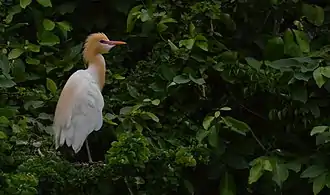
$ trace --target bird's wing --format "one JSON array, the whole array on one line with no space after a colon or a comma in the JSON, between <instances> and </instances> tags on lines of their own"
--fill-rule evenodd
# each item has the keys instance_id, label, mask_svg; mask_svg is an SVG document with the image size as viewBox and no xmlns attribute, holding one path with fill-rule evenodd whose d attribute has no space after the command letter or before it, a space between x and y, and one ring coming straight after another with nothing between
<instances>
[{"instance_id":1,"label":"bird's wing","mask_svg":"<svg viewBox=\"0 0 330 195\"><path fill-rule=\"evenodd\" d=\"M76 154L80 150L87 136L94 130L98 130L102 127L103 121L102 110L104 106L104 100L100 90L96 82L88 71L84 70L78 70L69 78L62 91L56 108L53 127L55 135L55 146L57 148L65 143L70 147L71 145Z\"/></svg>"}]
</instances>

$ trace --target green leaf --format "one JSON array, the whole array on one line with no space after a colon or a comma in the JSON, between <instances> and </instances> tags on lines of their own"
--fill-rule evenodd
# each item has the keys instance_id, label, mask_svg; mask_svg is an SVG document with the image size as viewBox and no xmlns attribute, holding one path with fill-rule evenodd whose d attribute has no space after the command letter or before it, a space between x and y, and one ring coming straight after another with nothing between
<instances>
[{"instance_id":1,"label":"green leaf","mask_svg":"<svg viewBox=\"0 0 330 195\"><path fill-rule=\"evenodd\" d=\"M245 58L245 59L250 66L258 71L259 71L262 64L258 61L255 59L251 57L249 57Z\"/></svg>"},{"instance_id":2,"label":"green leaf","mask_svg":"<svg viewBox=\"0 0 330 195\"><path fill-rule=\"evenodd\" d=\"M220 185L220 195L236 195L236 185L233 176L227 172L226 171L222 177L221 176Z\"/></svg>"},{"instance_id":3,"label":"green leaf","mask_svg":"<svg viewBox=\"0 0 330 195\"><path fill-rule=\"evenodd\" d=\"M127 106L120 109L120 115L127 115L131 113L133 109L133 107L131 106Z\"/></svg>"},{"instance_id":4,"label":"green leaf","mask_svg":"<svg viewBox=\"0 0 330 195\"><path fill-rule=\"evenodd\" d=\"M0 88L8 88L12 87L16 85L16 83L10 79L6 78L4 75L0 75Z\"/></svg>"},{"instance_id":5,"label":"green leaf","mask_svg":"<svg viewBox=\"0 0 330 195\"><path fill-rule=\"evenodd\" d=\"M273 168L273 178L272 178L281 189L282 185L287 179L289 175L289 171L288 170L284 164L280 164L277 162L275 162L275 166Z\"/></svg>"},{"instance_id":6,"label":"green leaf","mask_svg":"<svg viewBox=\"0 0 330 195\"><path fill-rule=\"evenodd\" d=\"M322 68L321 67L317 68L315 71L314 69L313 76L313 77L318 87L320 88L324 85L326 81L323 76L322 73Z\"/></svg>"},{"instance_id":7,"label":"green leaf","mask_svg":"<svg viewBox=\"0 0 330 195\"><path fill-rule=\"evenodd\" d=\"M40 42L40 45L47 46L53 46L60 43L60 40L58 36L57 36L53 33L49 31L44 31L39 38Z\"/></svg>"},{"instance_id":8,"label":"green leaf","mask_svg":"<svg viewBox=\"0 0 330 195\"><path fill-rule=\"evenodd\" d=\"M7 139L7 135L2 131L0 131L0 139Z\"/></svg>"},{"instance_id":9,"label":"green leaf","mask_svg":"<svg viewBox=\"0 0 330 195\"><path fill-rule=\"evenodd\" d=\"M190 73L189 76L190 80L199 85L202 85L206 83L204 79L202 78L195 79Z\"/></svg>"},{"instance_id":10,"label":"green leaf","mask_svg":"<svg viewBox=\"0 0 330 195\"><path fill-rule=\"evenodd\" d=\"M255 165L250 169L248 180L248 183L251 184L259 180L259 179L263 174L264 171L263 166L263 165L259 163Z\"/></svg>"},{"instance_id":11,"label":"green leaf","mask_svg":"<svg viewBox=\"0 0 330 195\"><path fill-rule=\"evenodd\" d=\"M208 135L208 140L209 144L213 147L217 147L218 145L218 133L216 127L213 125L210 129L210 133Z\"/></svg>"},{"instance_id":12,"label":"green leaf","mask_svg":"<svg viewBox=\"0 0 330 195\"><path fill-rule=\"evenodd\" d=\"M14 48L16 49L13 49L9 52L8 57L9 60L15 59L21 56L24 52L24 50L18 48Z\"/></svg>"},{"instance_id":13,"label":"green leaf","mask_svg":"<svg viewBox=\"0 0 330 195\"><path fill-rule=\"evenodd\" d=\"M151 18L147 10L143 9L141 11L140 17L142 22L147 22L145 21L151 20Z\"/></svg>"},{"instance_id":14,"label":"green leaf","mask_svg":"<svg viewBox=\"0 0 330 195\"><path fill-rule=\"evenodd\" d=\"M191 80L185 76L181 75L177 75L179 76L175 76L173 79L173 83L174 82L178 84L184 84L189 82Z\"/></svg>"},{"instance_id":15,"label":"green leaf","mask_svg":"<svg viewBox=\"0 0 330 195\"><path fill-rule=\"evenodd\" d=\"M284 165L287 167L287 168L297 173L300 172L301 168L301 164L298 162L290 161L292 162L290 162Z\"/></svg>"},{"instance_id":16,"label":"green leaf","mask_svg":"<svg viewBox=\"0 0 330 195\"><path fill-rule=\"evenodd\" d=\"M160 104L160 100L158 99L156 99L151 102L151 103L156 106Z\"/></svg>"},{"instance_id":17,"label":"green leaf","mask_svg":"<svg viewBox=\"0 0 330 195\"><path fill-rule=\"evenodd\" d=\"M26 63L29 64L36 65L40 64L40 60L29 57L26 58Z\"/></svg>"},{"instance_id":18,"label":"green leaf","mask_svg":"<svg viewBox=\"0 0 330 195\"><path fill-rule=\"evenodd\" d=\"M229 14L225 13L220 13L220 18L221 22L222 22L226 25L227 29L231 30L232 31L236 30L236 24Z\"/></svg>"},{"instance_id":19,"label":"green leaf","mask_svg":"<svg viewBox=\"0 0 330 195\"><path fill-rule=\"evenodd\" d=\"M112 75L113 78L117 80L124 80L125 78L125 77L118 74L116 74Z\"/></svg>"},{"instance_id":20,"label":"green leaf","mask_svg":"<svg viewBox=\"0 0 330 195\"><path fill-rule=\"evenodd\" d=\"M128 14L127 19L126 30L127 32L131 32L133 30L135 23L137 19L137 14L141 13L140 12L139 10L143 7L143 5L140 5L133 7Z\"/></svg>"},{"instance_id":21,"label":"green leaf","mask_svg":"<svg viewBox=\"0 0 330 195\"><path fill-rule=\"evenodd\" d=\"M6 125L6 126L10 124L10 121L8 120L9 119L4 116L1 116L0 119L0 124L5 125Z\"/></svg>"},{"instance_id":22,"label":"green leaf","mask_svg":"<svg viewBox=\"0 0 330 195\"><path fill-rule=\"evenodd\" d=\"M61 15L64 15L68 13L73 13L76 7L76 4L73 2L68 2L61 4L58 8L58 9Z\"/></svg>"},{"instance_id":23,"label":"green leaf","mask_svg":"<svg viewBox=\"0 0 330 195\"><path fill-rule=\"evenodd\" d=\"M61 21L63 22L56 22L56 23L61 30L67 32L72 30L72 26L70 25L71 24L65 21Z\"/></svg>"},{"instance_id":24,"label":"green leaf","mask_svg":"<svg viewBox=\"0 0 330 195\"><path fill-rule=\"evenodd\" d=\"M184 185L189 192L190 194L194 194L194 188L190 181L188 180L184 180Z\"/></svg>"},{"instance_id":25,"label":"green leaf","mask_svg":"<svg viewBox=\"0 0 330 195\"><path fill-rule=\"evenodd\" d=\"M300 31L293 29L292 31L294 32L297 43L299 46L301 51L305 53L311 52L310 51L309 39L306 33L302 31Z\"/></svg>"},{"instance_id":26,"label":"green leaf","mask_svg":"<svg viewBox=\"0 0 330 195\"><path fill-rule=\"evenodd\" d=\"M177 51L179 49L172 41L168 40L168 44L169 44L172 51Z\"/></svg>"},{"instance_id":27,"label":"green leaf","mask_svg":"<svg viewBox=\"0 0 330 195\"><path fill-rule=\"evenodd\" d=\"M4 55L0 54L0 69L1 69L3 73L8 74L10 71L10 66L9 61L6 55Z\"/></svg>"},{"instance_id":28,"label":"green leaf","mask_svg":"<svg viewBox=\"0 0 330 195\"><path fill-rule=\"evenodd\" d=\"M302 103L306 103L308 98L308 94L306 88L300 87L296 87L292 89L292 96L293 100L301 101Z\"/></svg>"},{"instance_id":29,"label":"green leaf","mask_svg":"<svg viewBox=\"0 0 330 195\"><path fill-rule=\"evenodd\" d=\"M325 66L327 67L320 67L321 69L320 70L322 75L328 78L330 78L330 66Z\"/></svg>"},{"instance_id":30,"label":"green leaf","mask_svg":"<svg viewBox=\"0 0 330 195\"><path fill-rule=\"evenodd\" d=\"M316 134L322 133L327 130L328 130L329 127L327 126L315 126L312 130L310 134L312 136Z\"/></svg>"},{"instance_id":31,"label":"green leaf","mask_svg":"<svg viewBox=\"0 0 330 195\"><path fill-rule=\"evenodd\" d=\"M324 173L322 174L313 180L313 191L314 195L315 195L319 194L324 187L325 187L326 183L326 179L327 173Z\"/></svg>"},{"instance_id":32,"label":"green leaf","mask_svg":"<svg viewBox=\"0 0 330 195\"><path fill-rule=\"evenodd\" d=\"M51 0L37 0L38 3L44 7L52 7L52 5Z\"/></svg>"},{"instance_id":33,"label":"green leaf","mask_svg":"<svg viewBox=\"0 0 330 195\"><path fill-rule=\"evenodd\" d=\"M219 112L221 111L217 111L214 113L214 117L217 118L219 117L221 113Z\"/></svg>"},{"instance_id":34,"label":"green leaf","mask_svg":"<svg viewBox=\"0 0 330 195\"><path fill-rule=\"evenodd\" d=\"M162 23L158 23L157 26L157 30L160 32L164 32L168 27L168 26Z\"/></svg>"},{"instance_id":35,"label":"green leaf","mask_svg":"<svg viewBox=\"0 0 330 195\"><path fill-rule=\"evenodd\" d=\"M48 78L46 78L46 85L48 90L54 95L56 94L57 88L56 84L52 79Z\"/></svg>"},{"instance_id":36,"label":"green leaf","mask_svg":"<svg viewBox=\"0 0 330 195\"><path fill-rule=\"evenodd\" d=\"M52 31L55 27L55 23L52 21L48 19L44 19L43 21L43 25L44 29L48 31Z\"/></svg>"},{"instance_id":37,"label":"green leaf","mask_svg":"<svg viewBox=\"0 0 330 195\"><path fill-rule=\"evenodd\" d=\"M236 119L233 118L229 116L225 116L227 117L223 117L223 121L230 129L231 130L243 135L246 135L246 132L249 132L251 130L249 126L245 123Z\"/></svg>"},{"instance_id":38,"label":"green leaf","mask_svg":"<svg viewBox=\"0 0 330 195\"><path fill-rule=\"evenodd\" d=\"M195 39L187 39L183 40L180 40L179 43L179 47L182 47L183 46L190 50L191 50L195 42Z\"/></svg>"},{"instance_id":39,"label":"green leaf","mask_svg":"<svg viewBox=\"0 0 330 195\"><path fill-rule=\"evenodd\" d=\"M12 65L12 74L15 78L15 81L18 82L22 82L26 80L26 76L27 76L26 72L26 68L24 63L23 60L19 59L18 59L14 60L14 61Z\"/></svg>"},{"instance_id":40,"label":"green leaf","mask_svg":"<svg viewBox=\"0 0 330 195\"><path fill-rule=\"evenodd\" d=\"M222 111L228 111L233 110L229 107L223 107L219 109Z\"/></svg>"},{"instance_id":41,"label":"green leaf","mask_svg":"<svg viewBox=\"0 0 330 195\"><path fill-rule=\"evenodd\" d=\"M198 131L196 135L196 138L199 143L201 143L205 138L206 137L209 135L210 131L206 131L202 129Z\"/></svg>"},{"instance_id":42,"label":"green leaf","mask_svg":"<svg viewBox=\"0 0 330 195\"><path fill-rule=\"evenodd\" d=\"M10 107L6 107L4 108L0 108L0 116L4 116L9 118L10 117L14 117L17 113L17 111L18 113L17 108Z\"/></svg>"},{"instance_id":43,"label":"green leaf","mask_svg":"<svg viewBox=\"0 0 330 195\"><path fill-rule=\"evenodd\" d=\"M32 0L20 0L20 4L21 8L25 9L25 8L31 4Z\"/></svg>"},{"instance_id":44,"label":"green leaf","mask_svg":"<svg viewBox=\"0 0 330 195\"><path fill-rule=\"evenodd\" d=\"M163 77L167 80L170 81L172 81L175 76L175 74L173 70L166 65L161 65L160 69Z\"/></svg>"},{"instance_id":45,"label":"green leaf","mask_svg":"<svg viewBox=\"0 0 330 195\"><path fill-rule=\"evenodd\" d=\"M144 114L145 114L151 118L153 120L158 123L159 122L159 118L154 114L150 112L144 112Z\"/></svg>"},{"instance_id":46,"label":"green leaf","mask_svg":"<svg viewBox=\"0 0 330 195\"><path fill-rule=\"evenodd\" d=\"M31 43L29 43L26 45L26 49L30 51L38 53L39 51L40 53L40 47L41 46L37 45Z\"/></svg>"},{"instance_id":47,"label":"green leaf","mask_svg":"<svg viewBox=\"0 0 330 195\"><path fill-rule=\"evenodd\" d=\"M128 84L127 85L127 89L130 95L134 98L138 98L139 96L139 94L136 88Z\"/></svg>"},{"instance_id":48,"label":"green leaf","mask_svg":"<svg viewBox=\"0 0 330 195\"><path fill-rule=\"evenodd\" d=\"M326 169L324 167L316 165L311 165L313 166L309 166L305 171L304 170L300 177L303 178L314 178L320 175L326 171Z\"/></svg>"},{"instance_id":49,"label":"green leaf","mask_svg":"<svg viewBox=\"0 0 330 195\"><path fill-rule=\"evenodd\" d=\"M168 27L168 26L164 24L167 23L177 23L177 21L175 19L171 18L163 18L157 25L157 29L160 33L161 32L165 31Z\"/></svg>"},{"instance_id":50,"label":"green leaf","mask_svg":"<svg viewBox=\"0 0 330 195\"><path fill-rule=\"evenodd\" d=\"M264 51L265 58L269 60L274 60L281 59L283 57L284 53L284 42L282 38L280 37L274 37L270 39L269 39L267 43L266 47Z\"/></svg>"},{"instance_id":51,"label":"green leaf","mask_svg":"<svg viewBox=\"0 0 330 195\"><path fill-rule=\"evenodd\" d=\"M204 41L196 41L196 46L205 51L208 51L208 43Z\"/></svg>"},{"instance_id":52,"label":"green leaf","mask_svg":"<svg viewBox=\"0 0 330 195\"><path fill-rule=\"evenodd\" d=\"M191 37L194 37L196 32L195 29L195 25L192 23L190 23L189 26L189 33Z\"/></svg>"},{"instance_id":53,"label":"green leaf","mask_svg":"<svg viewBox=\"0 0 330 195\"><path fill-rule=\"evenodd\" d=\"M211 124L215 117L211 116L206 116L203 121L203 128L206 130L208 130Z\"/></svg>"},{"instance_id":54,"label":"green leaf","mask_svg":"<svg viewBox=\"0 0 330 195\"><path fill-rule=\"evenodd\" d=\"M295 42L295 38L293 32L289 29L287 29L284 33L284 53L293 57L297 57L302 56L302 51L300 49L299 45Z\"/></svg>"},{"instance_id":55,"label":"green leaf","mask_svg":"<svg viewBox=\"0 0 330 195\"><path fill-rule=\"evenodd\" d=\"M304 4L306 3L302 4L302 11L304 15L305 17L306 15L307 20L311 23L317 26L321 26L323 24L324 20L324 11L322 7L316 5Z\"/></svg>"}]
</instances>

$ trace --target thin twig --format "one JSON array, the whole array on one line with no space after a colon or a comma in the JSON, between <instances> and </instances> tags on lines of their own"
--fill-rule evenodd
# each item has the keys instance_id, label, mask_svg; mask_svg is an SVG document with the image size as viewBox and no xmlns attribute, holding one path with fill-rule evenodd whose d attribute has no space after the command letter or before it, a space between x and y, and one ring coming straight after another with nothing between
<instances>
[{"instance_id":1,"label":"thin twig","mask_svg":"<svg viewBox=\"0 0 330 195\"><path fill-rule=\"evenodd\" d=\"M134 194L130 188L126 177L124 177L124 180L129 191L130 195L134 195Z\"/></svg>"},{"instance_id":2,"label":"thin twig","mask_svg":"<svg viewBox=\"0 0 330 195\"><path fill-rule=\"evenodd\" d=\"M240 106L248 111L253 114L265 120L268 120L259 114L253 111L246 107L242 104L234 97L232 93L230 93L230 95ZM252 135L262 149L267 153L268 153L268 150L266 148L261 142L258 137L257 137L252 129L250 129Z\"/></svg>"}]
</instances>

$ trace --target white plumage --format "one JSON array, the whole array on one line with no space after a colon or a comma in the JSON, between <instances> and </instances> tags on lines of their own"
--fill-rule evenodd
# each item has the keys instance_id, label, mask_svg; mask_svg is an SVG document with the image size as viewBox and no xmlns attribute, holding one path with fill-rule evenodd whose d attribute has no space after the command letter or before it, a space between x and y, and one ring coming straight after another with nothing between
<instances>
[{"instance_id":1,"label":"white plumage","mask_svg":"<svg viewBox=\"0 0 330 195\"><path fill-rule=\"evenodd\" d=\"M107 53L111 49L117 45L121 45L126 44L126 42L120 41L110 41L104 33L93 33L87 37L84 45L83 56L84 60L87 64L88 68L84 70L78 70L68 79L62 91L56 107L53 126L55 137L55 143L56 149L66 143L70 147L72 147L75 153L78 153L85 141L89 162L92 162L92 158L90 152L87 140L88 135L93 131L101 130L100 129L103 123L102 111L104 106L104 100L101 91L105 83L106 63L102 54Z\"/></svg>"},{"instance_id":2,"label":"white plumage","mask_svg":"<svg viewBox=\"0 0 330 195\"><path fill-rule=\"evenodd\" d=\"M97 82L88 69L86 70L78 70L69 78L63 89L56 108L54 121L55 143L56 148L63 145L65 142L70 147L71 145L76 154L81 148L88 135L93 131L97 131L101 128L103 123L102 110L104 106L104 100Z\"/></svg>"}]
</instances>

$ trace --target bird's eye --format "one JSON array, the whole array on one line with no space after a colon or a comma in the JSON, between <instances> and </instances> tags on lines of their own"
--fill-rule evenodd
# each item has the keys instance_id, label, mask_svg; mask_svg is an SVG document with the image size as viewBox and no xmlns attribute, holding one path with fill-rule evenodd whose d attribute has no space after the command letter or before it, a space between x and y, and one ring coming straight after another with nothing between
<instances>
[{"instance_id":1,"label":"bird's eye","mask_svg":"<svg viewBox=\"0 0 330 195\"><path fill-rule=\"evenodd\" d=\"M107 42L104 40L100 40L100 44L101 43L103 44Z\"/></svg>"}]
</instances>

